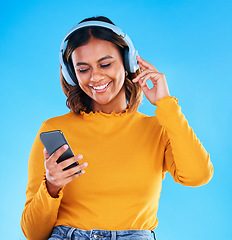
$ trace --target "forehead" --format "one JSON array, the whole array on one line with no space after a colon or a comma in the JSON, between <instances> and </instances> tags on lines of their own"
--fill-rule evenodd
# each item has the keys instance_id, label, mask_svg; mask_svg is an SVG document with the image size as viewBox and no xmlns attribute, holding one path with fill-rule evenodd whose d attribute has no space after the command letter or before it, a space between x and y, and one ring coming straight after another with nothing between
<instances>
[{"instance_id":1,"label":"forehead","mask_svg":"<svg viewBox=\"0 0 232 240\"><path fill-rule=\"evenodd\" d=\"M120 53L117 47L112 43L108 41L94 38L91 38L88 43L75 49L72 54L72 58L77 61L87 61L85 62L97 60L105 56L109 55L115 58L121 58Z\"/></svg>"}]
</instances>

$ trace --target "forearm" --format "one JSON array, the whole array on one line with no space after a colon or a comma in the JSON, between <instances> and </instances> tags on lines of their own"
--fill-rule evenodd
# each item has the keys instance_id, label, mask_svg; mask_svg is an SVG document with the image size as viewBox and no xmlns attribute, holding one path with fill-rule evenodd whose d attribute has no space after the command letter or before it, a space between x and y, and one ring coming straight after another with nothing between
<instances>
[{"instance_id":1,"label":"forearm","mask_svg":"<svg viewBox=\"0 0 232 240\"><path fill-rule=\"evenodd\" d=\"M164 98L157 102L157 106L156 115L159 122L163 127L166 131L169 139L170 139L170 145L168 150L167 148L166 159L166 164L167 170L174 176L174 180L185 185L192 186L196 186L205 184L211 179L213 172L213 168L209 158L209 155L204 148L196 136L193 131L189 126L187 121L184 116L181 112L181 109L176 100L172 97ZM170 159L174 159L172 163Z\"/></svg>"},{"instance_id":2,"label":"forearm","mask_svg":"<svg viewBox=\"0 0 232 240\"><path fill-rule=\"evenodd\" d=\"M46 186L45 180L44 179L38 191L34 196L31 201L26 203L26 205L22 215L21 224L22 229L27 239L32 240L40 240L47 239L51 233L52 230L56 222L59 207L62 196L62 192L60 192L58 198L52 198L47 191Z\"/></svg>"}]
</instances>

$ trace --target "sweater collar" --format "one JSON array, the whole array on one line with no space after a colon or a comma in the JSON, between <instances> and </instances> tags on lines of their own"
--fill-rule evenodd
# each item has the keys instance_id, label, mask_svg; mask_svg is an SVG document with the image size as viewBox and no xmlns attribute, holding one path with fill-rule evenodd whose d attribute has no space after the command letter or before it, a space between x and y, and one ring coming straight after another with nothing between
<instances>
[{"instance_id":1,"label":"sweater collar","mask_svg":"<svg viewBox=\"0 0 232 240\"><path fill-rule=\"evenodd\" d=\"M105 113L101 111L97 111L95 112L91 111L90 113L86 113L85 111L80 111L80 115L87 117L96 116L110 117L122 117L128 115L129 112L130 114L129 109L127 109L123 112L115 113L115 111L112 112L108 114L109 113Z\"/></svg>"}]
</instances>

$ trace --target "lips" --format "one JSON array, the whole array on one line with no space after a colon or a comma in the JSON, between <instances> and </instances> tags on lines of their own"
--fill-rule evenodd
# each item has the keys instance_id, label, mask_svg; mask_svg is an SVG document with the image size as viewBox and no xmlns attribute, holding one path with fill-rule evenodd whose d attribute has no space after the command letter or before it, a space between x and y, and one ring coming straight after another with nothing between
<instances>
[{"instance_id":1,"label":"lips","mask_svg":"<svg viewBox=\"0 0 232 240\"><path fill-rule=\"evenodd\" d=\"M91 88L97 92L103 92L107 90L111 82L108 82L108 83L96 86L90 86Z\"/></svg>"}]
</instances>

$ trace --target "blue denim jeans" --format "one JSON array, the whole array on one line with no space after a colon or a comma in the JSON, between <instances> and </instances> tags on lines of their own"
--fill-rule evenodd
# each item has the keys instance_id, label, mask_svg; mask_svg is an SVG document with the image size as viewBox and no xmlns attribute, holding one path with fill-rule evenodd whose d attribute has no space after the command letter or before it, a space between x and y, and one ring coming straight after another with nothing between
<instances>
[{"instance_id":1,"label":"blue denim jeans","mask_svg":"<svg viewBox=\"0 0 232 240\"><path fill-rule=\"evenodd\" d=\"M91 230L83 230L69 227L61 225L62 226L57 226L53 229L51 237L47 240L93 240L97 239L102 240L152 240L156 239L154 231L150 230L112 230L114 231L104 230L93 229Z\"/></svg>"}]
</instances>

